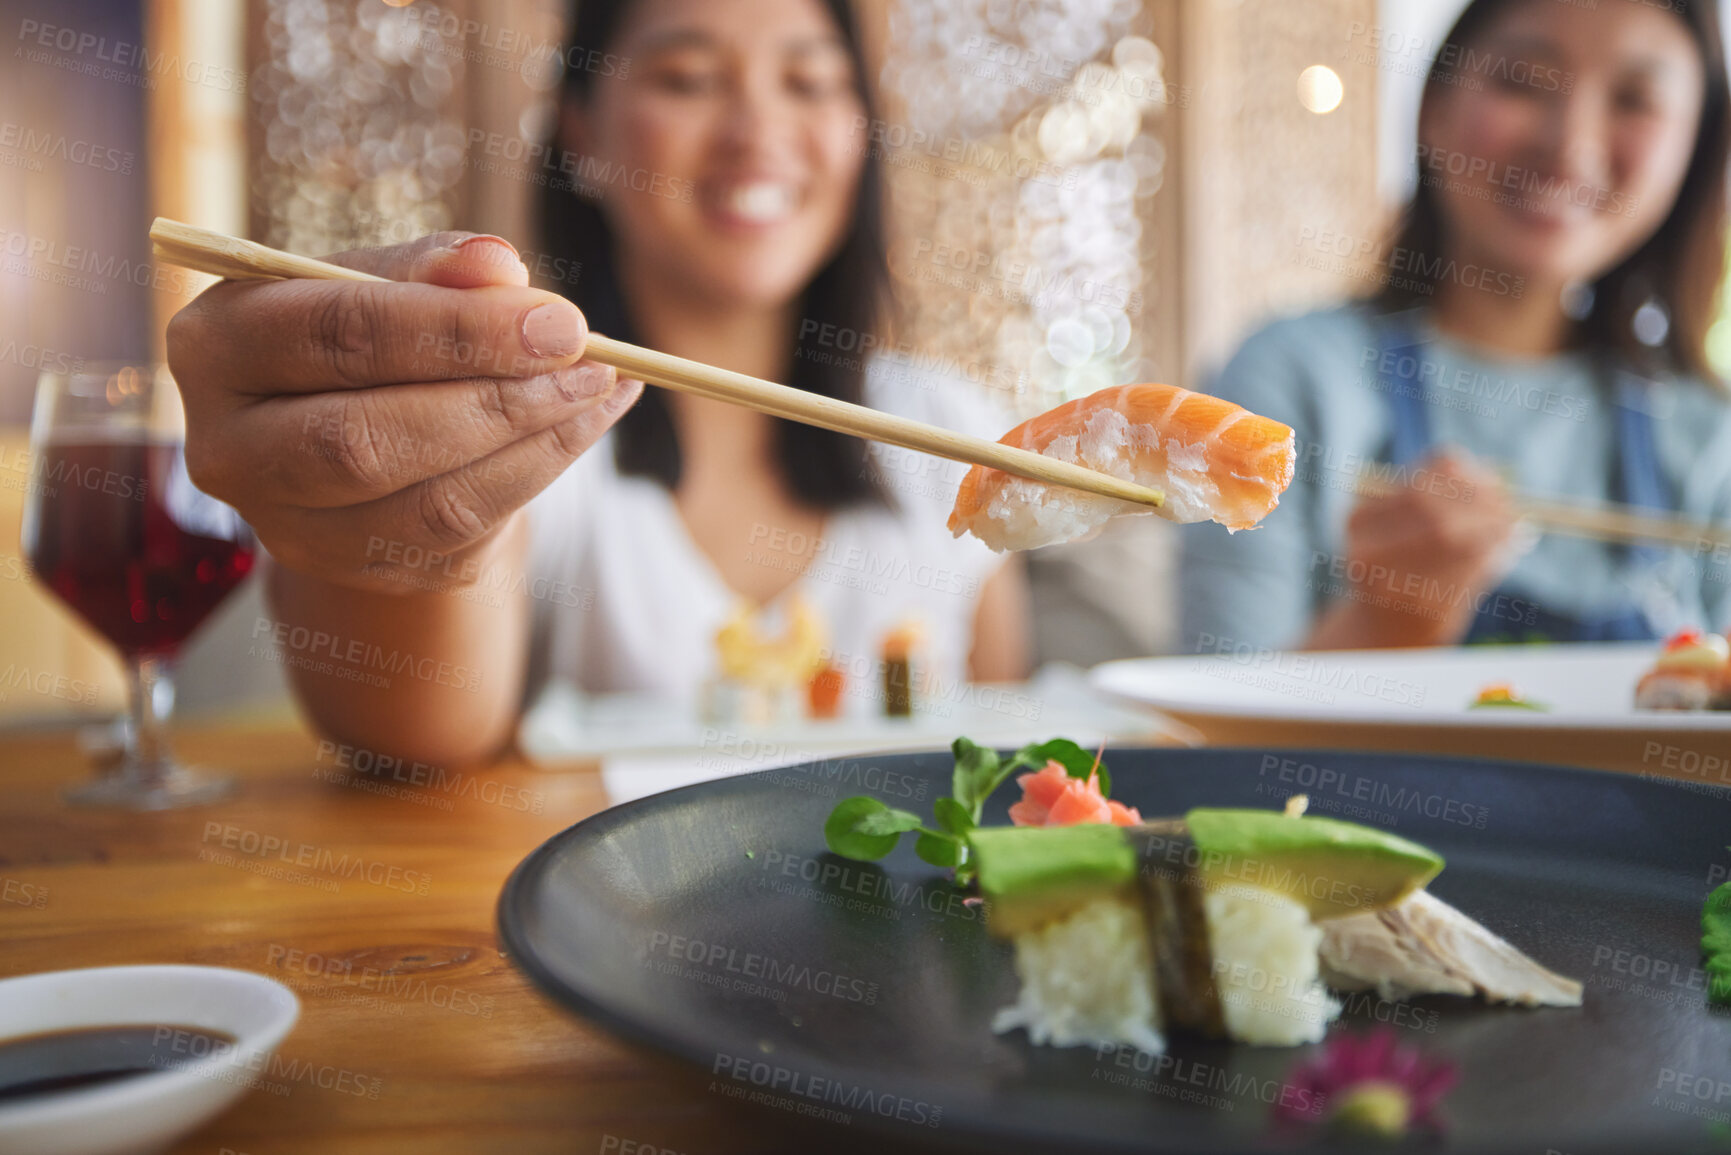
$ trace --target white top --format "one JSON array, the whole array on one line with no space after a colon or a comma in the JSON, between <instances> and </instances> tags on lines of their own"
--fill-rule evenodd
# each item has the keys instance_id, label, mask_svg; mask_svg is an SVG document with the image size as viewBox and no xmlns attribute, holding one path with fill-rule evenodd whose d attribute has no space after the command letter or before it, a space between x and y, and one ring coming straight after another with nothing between
<instances>
[{"instance_id":1,"label":"white top","mask_svg":"<svg viewBox=\"0 0 1731 1155\"><path fill-rule=\"evenodd\" d=\"M528 588L534 605L530 692L549 678L566 680L591 693L646 692L693 705L718 669L715 635L746 599L731 589L689 534L669 491L652 479L619 475L610 436L597 443L530 504L532 539ZM1004 559L971 537L953 538L944 524L966 466L874 443L870 448L897 508L867 507L832 512L809 568L765 608L762 621L775 634L794 594L814 608L827 625L832 658L852 684L875 683L883 636L912 617L923 622L926 640L915 656L939 696L965 679L979 589ZM874 408L996 440L1011 422L977 394L977 386L872 363L867 372L864 399ZM850 713L864 700L848 695Z\"/></svg>"}]
</instances>

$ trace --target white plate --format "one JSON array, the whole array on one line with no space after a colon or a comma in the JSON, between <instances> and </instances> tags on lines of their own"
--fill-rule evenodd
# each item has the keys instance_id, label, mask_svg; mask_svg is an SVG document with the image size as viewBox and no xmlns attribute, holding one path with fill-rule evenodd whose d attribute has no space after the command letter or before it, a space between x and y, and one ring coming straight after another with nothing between
<instances>
[{"instance_id":1,"label":"white plate","mask_svg":"<svg viewBox=\"0 0 1731 1155\"><path fill-rule=\"evenodd\" d=\"M1028 682L958 685L940 699L919 702L912 718L889 718L862 712L823 722L800 718L763 726L705 722L692 710L646 695L585 696L567 682L552 682L526 713L517 731L521 748L538 762L554 762L628 755L695 755L721 762L733 758L759 763L774 757L784 764L870 751L913 750L946 747L959 735L1008 747L1061 734L1081 740L1160 730L1145 713L1102 701L1079 668L1050 663Z\"/></svg>"},{"instance_id":2,"label":"white plate","mask_svg":"<svg viewBox=\"0 0 1731 1155\"><path fill-rule=\"evenodd\" d=\"M1094 688L1119 701L1197 717L1388 726L1635 731L1642 730L1731 731L1731 712L1663 712L1635 710L1632 699L1636 683L1658 654L1658 642L1606 644L1448 648L1308 653L1241 650L1229 653L1110 662L1095 668L1089 677ZM1494 682L1511 682L1524 697L1549 707L1546 711L1467 708L1482 688Z\"/></svg>"},{"instance_id":3,"label":"white plate","mask_svg":"<svg viewBox=\"0 0 1731 1155\"><path fill-rule=\"evenodd\" d=\"M912 718L887 718L860 713L828 721L796 720L765 726L706 724L693 714L656 698L619 695L587 698L565 682L551 684L528 712L519 727L519 746L542 764L601 758L604 788L614 804L703 781L829 758L948 747L958 735L1009 748L1062 735L1091 747L1102 741L1150 741L1164 734L1180 741L1194 740L1173 732L1174 724L1101 699L1078 668L1052 664L1024 683L958 686L939 700L921 702Z\"/></svg>"},{"instance_id":4,"label":"white plate","mask_svg":"<svg viewBox=\"0 0 1731 1155\"><path fill-rule=\"evenodd\" d=\"M238 1040L233 1046L179 1066L104 1084L19 1101L0 1107L0 1150L11 1155L124 1155L157 1151L209 1120L245 1092L267 1068L270 1055L299 1017L298 999L287 987L264 976L232 969L181 965L150 965L95 968L44 973L0 981L0 1040L69 1029L142 1024L168 1024L224 1032Z\"/></svg>"}]
</instances>

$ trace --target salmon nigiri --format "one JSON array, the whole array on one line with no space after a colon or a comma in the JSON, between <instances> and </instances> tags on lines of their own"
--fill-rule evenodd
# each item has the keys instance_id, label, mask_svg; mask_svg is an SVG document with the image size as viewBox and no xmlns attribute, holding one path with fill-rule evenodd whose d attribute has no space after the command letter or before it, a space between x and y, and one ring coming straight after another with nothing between
<instances>
[{"instance_id":1,"label":"salmon nigiri","mask_svg":"<svg viewBox=\"0 0 1731 1155\"><path fill-rule=\"evenodd\" d=\"M1108 388L1052 409L1017 426L1000 441L1164 491L1167 499L1159 514L1176 522L1218 521L1232 531L1253 526L1273 509L1295 473L1295 436L1290 427L1218 398L1163 384L1140 384ZM948 525L955 537L969 531L994 550L1028 549L1084 537L1120 513L1148 512L1147 507L1014 477L996 469L974 466L963 479Z\"/></svg>"}]
</instances>

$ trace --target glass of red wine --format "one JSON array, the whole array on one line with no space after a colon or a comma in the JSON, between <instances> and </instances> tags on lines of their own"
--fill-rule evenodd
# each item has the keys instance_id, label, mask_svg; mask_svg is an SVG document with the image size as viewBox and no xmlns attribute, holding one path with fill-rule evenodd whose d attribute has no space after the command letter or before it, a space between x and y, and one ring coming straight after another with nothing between
<instances>
[{"instance_id":1,"label":"glass of red wine","mask_svg":"<svg viewBox=\"0 0 1731 1155\"><path fill-rule=\"evenodd\" d=\"M35 577L118 649L128 672L129 720L123 760L111 773L67 793L73 802L138 809L163 809L207 802L228 793L233 781L192 771L174 761L166 731L173 700L173 664L185 640L252 569L255 545L251 531L232 509L199 491L188 478L183 453L184 421L178 392L165 365L86 365L78 372L44 372L39 379L31 430L32 471L22 524L22 548Z\"/></svg>"}]
</instances>

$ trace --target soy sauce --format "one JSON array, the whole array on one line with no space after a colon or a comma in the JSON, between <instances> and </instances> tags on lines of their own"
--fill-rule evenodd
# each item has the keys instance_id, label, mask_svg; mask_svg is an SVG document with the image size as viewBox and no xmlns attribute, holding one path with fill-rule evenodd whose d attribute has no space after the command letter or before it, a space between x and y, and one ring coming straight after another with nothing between
<instances>
[{"instance_id":1,"label":"soy sauce","mask_svg":"<svg viewBox=\"0 0 1731 1155\"><path fill-rule=\"evenodd\" d=\"M236 1036L202 1028L169 1024L133 1024L55 1031L0 1040L0 1103L111 1083L181 1066L222 1052L235 1045Z\"/></svg>"}]
</instances>

